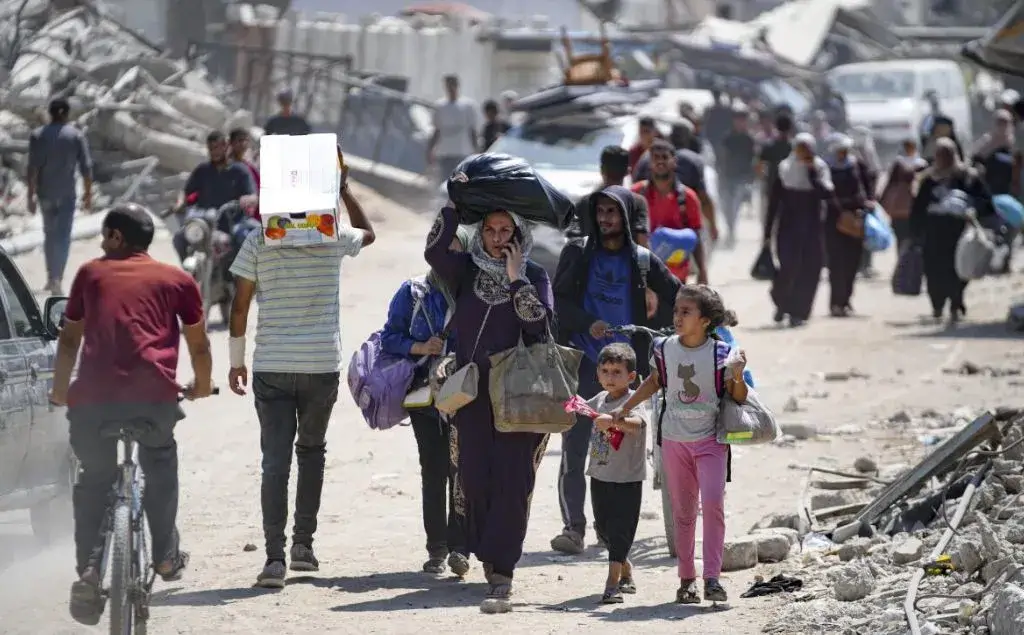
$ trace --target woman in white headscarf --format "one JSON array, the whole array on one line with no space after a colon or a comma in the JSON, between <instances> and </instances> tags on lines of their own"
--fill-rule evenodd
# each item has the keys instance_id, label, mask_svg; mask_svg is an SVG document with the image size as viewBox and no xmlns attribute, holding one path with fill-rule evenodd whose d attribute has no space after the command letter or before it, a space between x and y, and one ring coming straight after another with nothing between
<instances>
[{"instance_id":1,"label":"woman in white headscarf","mask_svg":"<svg viewBox=\"0 0 1024 635\"><path fill-rule=\"evenodd\" d=\"M482 563L489 587L480 609L489 614L510 612L513 572L522 554L536 470L547 446L548 434L496 432L489 390L490 356L513 347L521 341L529 345L546 339L554 309L550 282L543 268L528 258L533 243L531 227L518 215L505 211L493 211L478 223L466 254L450 249L460 221L451 201L441 211L427 237L425 260L453 293L455 303L453 320L456 369L474 361L478 367L477 397L454 414L450 434L451 459L454 470L454 507L465 535L464 557L473 554Z\"/></svg>"},{"instance_id":2,"label":"woman in white headscarf","mask_svg":"<svg viewBox=\"0 0 1024 635\"><path fill-rule=\"evenodd\" d=\"M794 139L792 153L780 163L770 188L764 238L765 244L770 244L774 232L779 269L772 283L771 296L776 308L774 316L775 323L781 323L788 315L790 327L803 325L810 316L824 260L822 210L823 205L833 200L834 192L830 169L824 161L815 155L816 140L811 133L800 133Z\"/></svg>"},{"instance_id":3,"label":"woman in white headscarf","mask_svg":"<svg viewBox=\"0 0 1024 635\"><path fill-rule=\"evenodd\" d=\"M863 170L863 179L868 199L873 202L882 166L871 131L867 126L855 126L850 131L850 136L853 142L853 153L858 160L859 165ZM872 253L864 249L861 254L859 270L866 277L874 277L872 266Z\"/></svg>"},{"instance_id":4,"label":"woman in white headscarf","mask_svg":"<svg viewBox=\"0 0 1024 635\"><path fill-rule=\"evenodd\" d=\"M867 202L870 198L867 188L867 168L855 153L855 143L850 137L841 134L834 137L830 146L827 160L832 176L836 204L828 206L825 222L824 233L831 292L829 306L832 317L847 317L852 311L851 301L857 272L860 264L863 250L863 238L852 236L840 230L840 215L845 212L853 214L861 218L867 213Z\"/></svg>"}]
</instances>

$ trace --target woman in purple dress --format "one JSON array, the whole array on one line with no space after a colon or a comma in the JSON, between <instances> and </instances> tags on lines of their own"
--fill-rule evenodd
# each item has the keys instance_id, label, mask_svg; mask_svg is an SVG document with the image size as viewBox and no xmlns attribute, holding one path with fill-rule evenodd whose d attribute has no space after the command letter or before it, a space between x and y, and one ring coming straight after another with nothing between
<instances>
[{"instance_id":1,"label":"woman in purple dress","mask_svg":"<svg viewBox=\"0 0 1024 635\"><path fill-rule=\"evenodd\" d=\"M869 170L858 157L853 156L854 141L846 135L838 135L831 142L828 164L833 182L836 205L828 205L825 220L824 234L830 285L830 314L834 317L848 317L852 311L851 301L858 269L864 249L863 238L854 237L838 230L840 212L849 211L861 217L865 214L872 182Z\"/></svg>"},{"instance_id":2,"label":"woman in purple dress","mask_svg":"<svg viewBox=\"0 0 1024 635\"><path fill-rule=\"evenodd\" d=\"M536 472L546 447L548 435L525 433L496 432L489 392L489 356L516 346L521 338L527 346L549 337L553 302L549 278L541 266L527 259L533 243L530 227L515 214L495 210L477 225L467 253L454 252L449 248L458 226L458 214L450 203L443 208L428 235L425 253L426 261L454 292L455 310L452 323L455 335L456 368L475 361L479 368L479 381L476 399L455 413L450 434L451 453L455 477L454 507L461 519L466 538L465 555L474 554L483 565L489 588L480 610L489 613L503 613L511 610L511 587L514 569L522 554Z\"/></svg>"},{"instance_id":3,"label":"woman in purple dress","mask_svg":"<svg viewBox=\"0 0 1024 635\"><path fill-rule=\"evenodd\" d=\"M815 154L815 137L807 132L795 136L791 154L780 163L769 192L764 241L769 245L774 231L779 268L771 287L771 297L776 307L774 321L780 324L788 315L790 327L802 326L810 316L823 266L823 231L822 212L823 204L833 199L834 193L829 166Z\"/></svg>"}]
</instances>

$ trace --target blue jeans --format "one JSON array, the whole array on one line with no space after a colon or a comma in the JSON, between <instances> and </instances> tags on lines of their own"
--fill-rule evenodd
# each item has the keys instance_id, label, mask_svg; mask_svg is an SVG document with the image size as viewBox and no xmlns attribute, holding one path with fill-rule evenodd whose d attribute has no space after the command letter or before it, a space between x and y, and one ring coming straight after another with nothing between
<instances>
[{"instance_id":1,"label":"blue jeans","mask_svg":"<svg viewBox=\"0 0 1024 635\"><path fill-rule=\"evenodd\" d=\"M44 240L44 255L48 276L48 282L62 280L69 256L74 215L76 208L76 201L74 196L55 200L39 199L39 206L43 222Z\"/></svg>"}]
</instances>

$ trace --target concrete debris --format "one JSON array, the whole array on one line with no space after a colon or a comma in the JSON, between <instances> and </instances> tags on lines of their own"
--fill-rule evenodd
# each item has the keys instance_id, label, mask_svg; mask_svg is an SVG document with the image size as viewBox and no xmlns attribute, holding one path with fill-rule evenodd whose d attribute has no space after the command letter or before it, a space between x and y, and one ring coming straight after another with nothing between
<instances>
[{"instance_id":1,"label":"concrete debris","mask_svg":"<svg viewBox=\"0 0 1024 635\"><path fill-rule=\"evenodd\" d=\"M779 426L783 434L787 435L799 440L807 440L815 438L819 435L815 426L809 424L797 423L784 423Z\"/></svg>"},{"instance_id":2,"label":"concrete debris","mask_svg":"<svg viewBox=\"0 0 1024 635\"><path fill-rule=\"evenodd\" d=\"M734 571L748 569L758 565L758 545L759 537L750 535L733 540L727 540L725 544L722 565L722 571ZM787 540L787 551L789 545Z\"/></svg>"},{"instance_id":3,"label":"concrete debris","mask_svg":"<svg viewBox=\"0 0 1024 635\"><path fill-rule=\"evenodd\" d=\"M782 536L786 538L790 545L797 545L800 541L800 535L797 530L787 527L770 527L768 528L758 528L751 531L751 535L759 536L762 535L767 535Z\"/></svg>"},{"instance_id":4,"label":"concrete debris","mask_svg":"<svg viewBox=\"0 0 1024 635\"><path fill-rule=\"evenodd\" d=\"M771 563L784 561L788 557L792 544L788 536L779 534L767 533L760 533L750 535L756 540L757 558L758 562L765 563Z\"/></svg>"},{"instance_id":5,"label":"concrete debris","mask_svg":"<svg viewBox=\"0 0 1024 635\"><path fill-rule=\"evenodd\" d=\"M764 633L870 633L874 635L904 635L910 632L903 604L915 579L922 574L914 611L921 633L959 633L975 635L1018 635L1024 632L1024 504L1020 501L1024 485L1024 463L1012 457L1012 444L1024 438L1024 414L1018 412L996 423L1003 436L973 444L964 439L961 449L939 446L915 468L872 465L896 486L904 479L914 478L918 485L902 498L885 494L893 488L871 483L871 489L822 491L807 497L808 503L839 503L825 498L840 493L893 501L889 509L881 509L853 535L841 542L826 528L815 528L836 543L819 550L802 549L772 569L804 580L804 591L779 608ZM886 421L908 428L925 419L948 422L959 421L962 429L968 430L976 413L964 410L947 416L935 412L915 414L901 411ZM754 528L755 535L770 532L772 524L787 525L786 515L769 516ZM973 492L967 511L952 534L949 527L968 490ZM952 570L944 574L931 561L946 555ZM844 521L836 519L831 526L840 527Z\"/></svg>"},{"instance_id":6,"label":"concrete debris","mask_svg":"<svg viewBox=\"0 0 1024 635\"><path fill-rule=\"evenodd\" d=\"M205 135L213 129L224 131L234 127L253 128L251 114L234 109L228 91L213 86L201 65L166 57L164 52L104 15L90 2L78 2L79 7L66 11L51 8L51 3L39 1L0 0L0 49L5 52L8 71L0 80L0 193L5 201L0 222L0 238L40 229L38 221L27 214L27 189L21 180L26 172L28 139L32 129L46 122L46 106L53 97L65 96L71 104L72 123L84 131L90 143L94 162L93 210L100 210L118 200L131 199L158 212L172 204L191 170L206 159Z\"/></svg>"}]
</instances>

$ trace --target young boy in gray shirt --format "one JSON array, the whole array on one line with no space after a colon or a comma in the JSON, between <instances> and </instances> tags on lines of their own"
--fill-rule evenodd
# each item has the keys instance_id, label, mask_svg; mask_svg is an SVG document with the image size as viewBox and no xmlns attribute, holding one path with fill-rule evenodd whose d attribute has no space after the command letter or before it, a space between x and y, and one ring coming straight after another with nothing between
<instances>
[{"instance_id":1,"label":"young boy in gray shirt","mask_svg":"<svg viewBox=\"0 0 1024 635\"><path fill-rule=\"evenodd\" d=\"M598 381L604 390L588 401L589 405L601 414L595 418L591 441L588 474L591 478L591 496L596 532L608 548L609 569L602 600L604 604L623 603L623 593L637 593L628 556L634 540L640 514L643 482L646 477L646 439L647 415L641 410L635 410L624 420L615 423L610 414L632 395L631 385L636 379L637 360L634 350L625 343L614 343L603 348L599 354L597 366Z\"/></svg>"}]
</instances>

